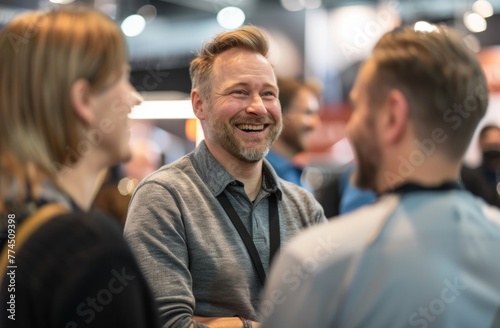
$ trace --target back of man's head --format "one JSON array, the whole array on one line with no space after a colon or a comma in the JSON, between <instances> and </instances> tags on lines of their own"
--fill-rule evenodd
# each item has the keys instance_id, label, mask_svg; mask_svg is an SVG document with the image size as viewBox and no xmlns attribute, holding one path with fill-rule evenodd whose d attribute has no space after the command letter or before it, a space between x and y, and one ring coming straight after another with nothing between
<instances>
[{"instance_id":1,"label":"back of man's head","mask_svg":"<svg viewBox=\"0 0 500 328\"><path fill-rule=\"evenodd\" d=\"M370 85L370 97L373 102L382 101L391 89L399 89L406 98L409 108L409 117L415 130L417 138L430 138L434 129L442 129L447 137L445 143L438 145L441 152L454 161L460 159L466 151L476 127L486 111L488 100L488 93L485 79L479 63L474 54L465 45L458 34L452 30L444 27L439 27L435 31L429 32L415 31L410 28L401 28L385 34L374 47L372 58L376 64L376 70Z\"/></svg>"}]
</instances>

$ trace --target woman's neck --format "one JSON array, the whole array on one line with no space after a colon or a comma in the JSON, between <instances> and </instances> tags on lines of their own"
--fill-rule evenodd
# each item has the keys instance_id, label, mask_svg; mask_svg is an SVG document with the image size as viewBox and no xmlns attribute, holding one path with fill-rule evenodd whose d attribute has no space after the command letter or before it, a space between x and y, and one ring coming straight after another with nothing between
<instances>
[{"instance_id":1,"label":"woman's neck","mask_svg":"<svg viewBox=\"0 0 500 328\"><path fill-rule=\"evenodd\" d=\"M93 167L84 163L78 163L73 167L64 169L58 174L57 183L61 188L82 210L87 211L89 210L96 195L104 180L106 170Z\"/></svg>"}]
</instances>

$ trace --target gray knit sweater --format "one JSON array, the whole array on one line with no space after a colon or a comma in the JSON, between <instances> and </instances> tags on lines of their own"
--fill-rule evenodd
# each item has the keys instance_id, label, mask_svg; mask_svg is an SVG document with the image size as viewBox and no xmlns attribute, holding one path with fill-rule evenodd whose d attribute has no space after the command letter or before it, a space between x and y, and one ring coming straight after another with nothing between
<instances>
[{"instance_id":1,"label":"gray knit sweater","mask_svg":"<svg viewBox=\"0 0 500 328\"><path fill-rule=\"evenodd\" d=\"M308 226L326 221L322 208L309 192L295 185L278 178L271 166L265 160L263 170L264 176L262 189L253 203L247 196L242 183L234 179L214 158L203 141L194 151L171 164L163 167L145 179L137 188L130 205L125 231L125 236L132 248L150 284L157 302L163 327L189 327L193 315L213 317L238 315L257 321L260 295L262 287L247 250L231 221L215 197L224 191L250 234L262 260L266 273L269 269L268 195L276 193L279 200L280 235L282 244ZM200 323L195 327L204 327Z\"/></svg>"}]
</instances>

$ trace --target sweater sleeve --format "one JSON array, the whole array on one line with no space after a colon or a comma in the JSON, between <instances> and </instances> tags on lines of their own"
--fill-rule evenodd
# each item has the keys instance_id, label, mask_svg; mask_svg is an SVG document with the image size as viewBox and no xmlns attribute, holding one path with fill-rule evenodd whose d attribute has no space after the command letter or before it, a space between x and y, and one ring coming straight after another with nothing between
<instances>
[{"instance_id":1,"label":"sweater sleeve","mask_svg":"<svg viewBox=\"0 0 500 328\"><path fill-rule=\"evenodd\" d=\"M163 186L153 181L149 181L140 185L132 198L124 231L125 237L131 246L142 269L153 290L154 295L159 308L160 320L163 327L189 327L192 322L197 327L206 327L201 324L192 321L195 305L195 300L192 289L192 278L189 268L189 257L186 234L182 216L173 191L169 191Z\"/></svg>"}]
</instances>

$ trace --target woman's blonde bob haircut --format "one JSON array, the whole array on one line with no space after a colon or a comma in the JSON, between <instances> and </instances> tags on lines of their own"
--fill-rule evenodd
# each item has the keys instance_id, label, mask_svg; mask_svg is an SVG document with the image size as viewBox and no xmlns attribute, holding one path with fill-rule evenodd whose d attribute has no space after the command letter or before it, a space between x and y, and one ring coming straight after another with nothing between
<instances>
[{"instance_id":1,"label":"woman's blonde bob haircut","mask_svg":"<svg viewBox=\"0 0 500 328\"><path fill-rule=\"evenodd\" d=\"M54 180L57 174L66 167L74 165L79 159L69 155L77 149L78 142L82 140L85 127L75 114L71 100L71 89L76 81L82 79L87 80L92 92L98 92L111 82L119 79L127 62L126 45L120 29L112 20L100 12L89 9L73 8L48 12L33 12L13 20L0 31L0 191L0 213L6 196L16 190L17 197L26 197L26 187L34 187L42 177L48 177Z\"/></svg>"}]
</instances>

